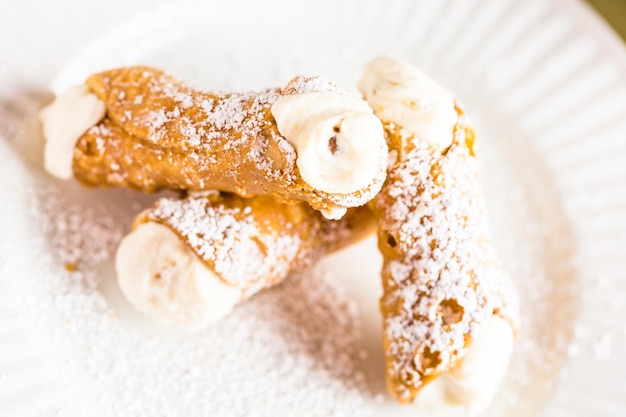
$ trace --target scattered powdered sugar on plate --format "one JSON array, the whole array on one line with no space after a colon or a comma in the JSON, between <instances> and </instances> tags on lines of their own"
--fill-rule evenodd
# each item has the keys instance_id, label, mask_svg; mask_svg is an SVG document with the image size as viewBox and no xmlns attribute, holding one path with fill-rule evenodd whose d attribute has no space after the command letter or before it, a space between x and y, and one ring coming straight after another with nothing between
<instances>
[{"instance_id":1,"label":"scattered powdered sugar on plate","mask_svg":"<svg viewBox=\"0 0 626 417\"><path fill-rule=\"evenodd\" d=\"M547 400L559 383L569 354L577 311L580 307L578 275L572 264L574 238L567 218L563 215L558 194L541 164L534 156L524 135L511 135L509 123L497 124L491 118L492 110L489 104L481 102L473 106L483 111L472 111L472 117L483 140L480 148L484 161L482 176L490 223L497 249L507 270L514 279L520 298L521 326L508 375L489 416L528 416L538 412L538 407Z\"/></svg>"},{"instance_id":2,"label":"scattered powdered sugar on plate","mask_svg":"<svg viewBox=\"0 0 626 417\"><path fill-rule=\"evenodd\" d=\"M33 200L33 211L50 252L46 274L36 278L47 298L38 314L36 329L44 339L72 347L68 352L68 365L77 367L93 382L100 409L108 416L267 416L286 415L309 416L343 416L356 412L364 416L365 378L358 366L360 327L356 304L331 275L319 268L294 277L275 288L258 295L236 308L234 313L213 327L199 334L178 334L176 329L148 333L131 324L121 309L110 303L101 288L115 277L103 272L112 261L117 243L126 230L113 201L102 204L69 202L60 190L45 187ZM66 377L64 383L69 385L78 383Z\"/></svg>"},{"instance_id":3,"label":"scattered powdered sugar on plate","mask_svg":"<svg viewBox=\"0 0 626 417\"><path fill-rule=\"evenodd\" d=\"M83 382L91 385L99 404L85 409L84 415L93 415L94 407L111 416L194 416L198 415L241 416L287 415L310 416L365 414L372 404L358 360L359 322L352 299L336 284L342 281L340 269L333 270L334 278L318 270L289 281L242 304L222 322L198 335L179 335L177 329L148 332L135 324L128 315L129 305L115 302L102 288L117 286L111 265L117 243L141 209L151 205L145 201L136 205L134 194L124 190L90 190L73 184L59 189L36 185L32 214L40 231L28 239L45 241L46 249L33 249L41 275L32 278L31 288L37 289L24 309L35 310L37 318L31 331L44 343L68 346L63 365L76 370L60 376L65 390L84 396ZM506 166L512 160L503 144L493 140L482 148L489 151L488 166L493 175L488 175L488 201L499 203L490 207L490 219L508 270L515 277L522 300L522 328L509 376L489 415L528 415L559 381L553 376L560 371L568 355L572 311L578 300L573 294L569 252L549 236L563 232L555 199L546 197L545 177L518 179L519 170ZM598 339L596 352L599 357L614 347L616 339ZM378 271L364 271L357 284L364 287L366 279L378 279ZM379 334L374 333L376 350L368 351L373 359L380 348ZM384 375L371 373L367 380L382 382ZM401 416L412 410L391 403ZM385 408L389 406L390 397L381 387L382 396ZM374 321L367 323L367 331L380 319L376 311ZM376 302L372 299L367 308L375 310ZM531 207L539 202L547 207ZM73 376L83 376L79 383Z\"/></svg>"}]
</instances>

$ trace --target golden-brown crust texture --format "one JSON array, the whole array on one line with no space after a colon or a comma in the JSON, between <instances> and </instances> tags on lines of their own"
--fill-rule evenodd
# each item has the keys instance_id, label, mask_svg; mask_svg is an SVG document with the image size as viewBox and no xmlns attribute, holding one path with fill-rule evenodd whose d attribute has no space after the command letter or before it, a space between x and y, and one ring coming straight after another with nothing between
<instances>
[{"instance_id":1,"label":"golden-brown crust texture","mask_svg":"<svg viewBox=\"0 0 626 417\"><path fill-rule=\"evenodd\" d=\"M157 222L166 226L176 233L187 246L213 271L226 283L241 288L246 297L282 281L291 273L300 271L314 264L324 255L348 246L374 232L376 223L373 212L366 206L349 210L341 220L328 220L305 203L286 205L273 198L260 196L247 199L234 194L216 193L201 197L189 197L182 199L162 198L150 209L139 215L134 226L147 221Z\"/></svg>"},{"instance_id":2,"label":"golden-brown crust texture","mask_svg":"<svg viewBox=\"0 0 626 417\"><path fill-rule=\"evenodd\" d=\"M372 206L379 217L379 247L384 259L382 274L383 294L380 303L383 319L387 382L390 392L401 402L411 402L422 387L440 375L451 370L465 354L486 318L493 314L498 314L515 324L515 298L505 273L501 267L490 241L478 177L478 161L474 154L474 131L459 107L459 119L454 129L454 139L450 147L442 151L432 147L392 123L384 123L390 149L395 159L388 172L387 180Z\"/></svg>"},{"instance_id":3,"label":"golden-brown crust texture","mask_svg":"<svg viewBox=\"0 0 626 417\"><path fill-rule=\"evenodd\" d=\"M278 131L271 110L271 105L284 95L316 91L337 91L336 85L318 77L296 77L283 88L276 88L250 93L228 93L204 92L190 87L161 71L147 67L130 67L106 71L92 76L85 83L105 104L107 111L105 119L87 131L78 141L73 158L73 173L81 182L96 186L123 186L139 190L150 191L166 188L200 191L216 189L248 197L258 195L272 196L286 203L305 201L318 211L361 206L372 199L380 189L385 177L385 161L380 161L379 173L369 186L350 194L333 194L314 189L302 180L296 164L297 155L293 147Z\"/></svg>"}]
</instances>

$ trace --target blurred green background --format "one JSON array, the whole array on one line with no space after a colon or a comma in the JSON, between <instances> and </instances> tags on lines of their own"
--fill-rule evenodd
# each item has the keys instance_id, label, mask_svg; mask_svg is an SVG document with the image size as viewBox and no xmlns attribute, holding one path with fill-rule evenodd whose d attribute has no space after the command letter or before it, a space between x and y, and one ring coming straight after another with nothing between
<instances>
[{"instance_id":1,"label":"blurred green background","mask_svg":"<svg viewBox=\"0 0 626 417\"><path fill-rule=\"evenodd\" d=\"M626 40L626 0L588 0L588 3L592 5L613 27L618 34L624 39Z\"/></svg>"}]
</instances>

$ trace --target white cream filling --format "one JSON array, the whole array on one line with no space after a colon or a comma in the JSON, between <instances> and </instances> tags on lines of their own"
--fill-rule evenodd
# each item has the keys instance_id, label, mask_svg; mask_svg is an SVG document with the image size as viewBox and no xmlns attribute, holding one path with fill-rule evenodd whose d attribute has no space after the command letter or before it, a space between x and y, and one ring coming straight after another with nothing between
<instances>
[{"instance_id":1,"label":"white cream filling","mask_svg":"<svg viewBox=\"0 0 626 417\"><path fill-rule=\"evenodd\" d=\"M515 337L511 325L503 319L497 316L493 316L490 320L484 323L482 330L478 338L473 342L465 356L457 366L447 374L442 375L424 387L419 393L414 402L421 415L432 417L457 417L476 416L486 409L491 402L498 386L506 374L512 353Z\"/></svg>"},{"instance_id":2,"label":"white cream filling","mask_svg":"<svg viewBox=\"0 0 626 417\"><path fill-rule=\"evenodd\" d=\"M51 175L63 179L68 179L72 177L72 164L75 145L79 138L90 128L98 123L105 117L106 111L104 102L91 92L86 85L78 85L69 89L40 112L40 118L42 122L44 137L46 141L44 152L44 167Z\"/></svg>"},{"instance_id":3,"label":"white cream filling","mask_svg":"<svg viewBox=\"0 0 626 417\"><path fill-rule=\"evenodd\" d=\"M366 65L364 73L358 85L359 89L378 117L384 122L392 122L413 134L419 139L442 149L450 145L453 139L453 128L458 118L453 98L440 86L416 68L399 60L390 57L382 56L369 61Z\"/></svg>"},{"instance_id":4,"label":"white cream filling","mask_svg":"<svg viewBox=\"0 0 626 417\"><path fill-rule=\"evenodd\" d=\"M334 208L330 209L325 209L321 210L322 215L326 218L330 220L339 220L346 214L347 210L346 208Z\"/></svg>"},{"instance_id":5,"label":"white cream filling","mask_svg":"<svg viewBox=\"0 0 626 417\"><path fill-rule=\"evenodd\" d=\"M148 222L140 225L123 239L118 248L116 258L116 269L120 288L130 303L139 311L163 323L178 323L195 330L208 326L227 315L242 298L242 292L239 288L227 285L208 268L179 238L174 232L164 225L152 222Z\"/></svg>"},{"instance_id":6,"label":"white cream filling","mask_svg":"<svg viewBox=\"0 0 626 417\"><path fill-rule=\"evenodd\" d=\"M331 92L312 92L281 97L272 107L271 111L276 121L279 132L295 147L298 157L296 162L303 180L315 189L334 194L350 194L365 188L372 184L380 169L381 153L386 152L386 145L382 125L365 101L353 96ZM335 217L339 215L330 213Z\"/></svg>"}]
</instances>

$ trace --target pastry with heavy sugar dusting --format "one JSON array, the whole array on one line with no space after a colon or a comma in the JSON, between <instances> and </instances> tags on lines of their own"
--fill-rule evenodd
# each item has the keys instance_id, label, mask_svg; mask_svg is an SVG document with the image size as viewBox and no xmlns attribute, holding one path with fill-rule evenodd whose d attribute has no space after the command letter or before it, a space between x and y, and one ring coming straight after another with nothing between
<instances>
[{"instance_id":1,"label":"pastry with heavy sugar dusting","mask_svg":"<svg viewBox=\"0 0 626 417\"><path fill-rule=\"evenodd\" d=\"M164 198L137 217L132 232L123 239L117 251L116 266L120 286L127 299L140 311L164 322L177 323L196 329L209 325L229 313L236 304L263 289L281 282L291 273L300 271L310 266L326 254L347 246L374 232L376 223L373 213L367 206L351 209L339 221L328 220L305 203L286 205L273 198L260 196L247 199L228 193L214 193L209 195L180 199Z\"/></svg>"},{"instance_id":2,"label":"pastry with heavy sugar dusting","mask_svg":"<svg viewBox=\"0 0 626 417\"><path fill-rule=\"evenodd\" d=\"M387 381L390 392L402 403L414 402L421 410L438 415L477 415L489 404L507 369L515 338L517 322L516 298L506 274L499 263L489 236L479 181L474 129L458 104L439 86L415 68L393 58L382 57L369 61L358 87L384 125L391 157L387 180L372 206L378 217L379 248L384 258L382 274L383 294L380 303L383 320Z\"/></svg>"},{"instance_id":3,"label":"pastry with heavy sugar dusting","mask_svg":"<svg viewBox=\"0 0 626 417\"><path fill-rule=\"evenodd\" d=\"M159 70L147 67L128 67L101 72L88 78L84 84L70 89L41 113L46 140L45 165L49 172L60 178L74 177L84 183L97 186L122 186L145 191L167 188L196 191L217 189L249 197L258 195L273 196L286 203L306 202L330 218L340 218L348 208L363 205L375 196L384 182L387 150L381 123L362 99L345 93L332 83L320 77L296 77L284 87L249 93L204 92L193 88Z\"/></svg>"}]
</instances>

